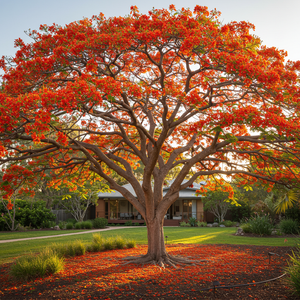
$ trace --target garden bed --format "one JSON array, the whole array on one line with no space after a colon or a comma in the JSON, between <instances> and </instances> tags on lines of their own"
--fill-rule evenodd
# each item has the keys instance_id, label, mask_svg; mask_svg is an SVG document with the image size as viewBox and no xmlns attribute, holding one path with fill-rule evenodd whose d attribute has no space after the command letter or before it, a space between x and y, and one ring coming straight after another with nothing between
<instances>
[{"instance_id":1,"label":"garden bed","mask_svg":"<svg viewBox=\"0 0 300 300\"><path fill-rule=\"evenodd\" d=\"M142 266L128 265L122 266L122 258L146 253L147 246L143 245L133 249L114 250L109 252L89 253L84 256L66 259L65 270L55 275L29 282L15 282L8 276L9 264L1 265L0 276L1 287L0 294L0 299L113 299L208 299L214 297L213 290L202 290L212 287L212 282L217 281L222 285L229 286L239 284L251 283L253 285L236 288L216 289L215 299L255 298L260 299L300 299L291 295L291 291L283 280L278 280L262 284L255 284L256 282L271 279L282 275L291 251L291 247L275 247L240 245L216 245L175 244L167 246L168 252L174 255L189 256L194 259L205 259L201 266L186 266L180 269L169 268L163 269L153 266ZM273 252L279 254L272 256L270 265L268 252Z\"/></svg>"},{"instance_id":2,"label":"garden bed","mask_svg":"<svg viewBox=\"0 0 300 300\"><path fill-rule=\"evenodd\" d=\"M237 236L250 237L261 238L259 237L268 238L284 238L286 239L291 238L295 239L293 238L300 238L300 235L290 234L274 235L262 235L251 233L243 233L243 235L239 235L233 234L231 235ZM300 240L299 241L300 243Z\"/></svg>"}]
</instances>

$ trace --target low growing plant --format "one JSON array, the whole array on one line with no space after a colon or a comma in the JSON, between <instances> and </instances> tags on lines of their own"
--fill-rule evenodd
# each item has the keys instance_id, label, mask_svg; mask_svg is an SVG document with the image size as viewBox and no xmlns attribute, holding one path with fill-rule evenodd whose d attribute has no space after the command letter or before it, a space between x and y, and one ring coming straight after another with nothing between
<instances>
[{"instance_id":1,"label":"low growing plant","mask_svg":"<svg viewBox=\"0 0 300 300\"><path fill-rule=\"evenodd\" d=\"M83 224L84 228L87 229L92 229L93 226L92 221L84 221Z\"/></svg>"},{"instance_id":2,"label":"low growing plant","mask_svg":"<svg viewBox=\"0 0 300 300\"><path fill-rule=\"evenodd\" d=\"M243 229L244 233L252 233L252 231L251 227L249 223L244 223L239 226Z\"/></svg>"},{"instance_id":3,"label":"low growing plant","mask_svg":"<svg viewBox=\"0 0 300 300\"><path fill-rule=\"evenodd\" d=\"M73 229L73 223L70 222L66 224L66 229Z\"/></svg>"},{"instance_id":4,"label":"low growing plant","mask_svg":"<svg viewBox=\"0 0 300 300\"><path fill-rule=\"evenodd\" d=\"M221 223L224 225L226 226L224 227L230 227L234 226L235 223L229 220L226 220Z\"/></svg>"},{"instance_id":5,"label":"low growing plant","mask_svg":"<svg viewBox=\"0 0 300 300\"><path fill-rule=\"evenodd\" d=\"M299 232L299 226L297 220L291 219L282 219L279 225L280 230L285 234L298 234Z\"/></svg>"},{"instance_id":6,"label":"low growing plant","mask_svg":"<svg viewBox=\"0 0 300 300\"><path fill-rule=\"evenodd\" d=\"M288 261L288 266L286 269L287 274L289 275L286 280L288 282L292 289L294 294L300 295L300 249L298 244L296 251L292 253L292 254L290 257L290 261Z\"/></svg>"},{"instance_id":7,"label":"low growing plant","mask_svg":"<svg viewBox=\"0 0 300 300\"><path fill-rule=\"evenodd\" d=\"M88 246L87 250L93 252L99 252L103 250L103 244L104 240L102 236L98 233L97 234L93 234L92 244Z\"/></svg>"},{"instance_id":8,"label":"low growing plant","mask_svg":"<svg viewBox=\"0 0 300 300\"><path fill-rule=\"evenodd\" d=\"M188 221L189 224L193 227L197 226L196 225L196 220L197 222L196 218L192 217L190 217Z\"/></svg>"},{"instance_id":9,"label":"low growing plant","mask_svg":"<svg viewBox=\"0 0 300 300\"><path fill-rule=\"evenodd\" d=\"M92 221L93 223L93 227L97 229L105 228L107 226L108 222L109 221L105 218L97 218Z\"/></svg>"},{"instance_id":10,"label":"low growing plant","mask_svg":"<svg viewBox=\"0 0 300 300\"><path fill-rule=\"evenodd\" d=\"M80 240L78 240L64 244L53 244L50 248L61 257L72 257L77 256L84 255L86 251L86 247L84 243Z\"/></svg>"},{"instance_id":11,"label":"low growing plant","mask_svg":"<svg viewBox=\"0 0 300 300\"><path fill-rule=\"evenodd\" d=\"M72 223L74 226L77 221L75 220L77 219L71 218L69 218L65 221L68 223Z\"/></svg>"},{"instance_id":12,"label":"low growing plant","mask_svg":"<svg viewBox=\"0 0 300 300\"><path fill-rule=\"evenodd\" d=\"M114 241L115 245L116 250L117 249L121 249L125 248L126 244L126 240L122 237L121 236L117 236L117 238L116 236Z\"/></svg>"},{"instance_id":13,"label":"low growing plant","mask_svg":"<svg viewBox=\"0 0 300 300\"><path fill-rule=\"evenodd\" d=\"M62 221L60 221L58 225L61 230L65 229L66 227L66 222Z\"/></svg>"},{"instance_id":14,"label":"low growing plant","mask_svg":"<svg viewBox=\"0 0 300 300\"><path fill-rule=\"evenodd\" d=\"M123 225L128 226L132 226L133 225L131 220L130 220L124 223L126 224Z\"/></svg>"},{"instance_id":15,"label":"low growing plant","mask_svg":"<svg viewBox=\"0 0 300 300\"><path fill-rule=\"evenodd\" d=\"M183 221L184 222L180 222L180 227L191 227L191 224L189 223L187 223Z\"/></svg>"},{"instance_id":16,"label":"low growing plant","mask_svg":"<svg viewBox=\"0 0 300 300\"><path fill-rule=\"evenodd\" d=\"M207 227L207 222L205 222L197 221L196 224L197 227Z\"/></svg>"},{"instance_id":17,"label":"low growing plant","mask_svg":"<svg viewBox=\"0 0 300 300\"><path fill-rule=\"evenodd\" d=\"M16 262L11 266L10 273L15 279L22 280L30 280L38 277L42 277L46 275L54 274L58 272L63 269L64 265L64 259L58 256L56 252L51 249L44 249L39 255L33 254L26 256L24 256L16 260Z\"/></svg>"},{"instance_id":18,"label":"low growing plant","mask_svg":"<svg viewBox=\"0 0 300 300\"><path fill-rule=\"evenodd\" d=\"M250 224L251 232L256 234L263 235L271 235L273 227L273 226L268 215L265 215L261 216L257 215L255 216L250 218L248 222Z\"/></svg>"},{"instance_id":19,"label":"low growing plant","mask_svg":"<svg viewBox=\"0 0 300 300\"><path fill-rule=\"evenodd\" d=\"M76 222L78 223L75 223L74 228L77 229L81 229L81 225L80 222Z\"/></svg>"},{"instance_id":20,"label":"low growing plant","mask_svg":"<svg viewBox=\"0 0 300 300\"><path fill-rule=\"evenodd\" d=\"M132 248L136 247L136 241L132 239L128 239L126 242L127 249L128 248Z\"/></svg>"},{"instance_id":21,"label":"low growing plant","mask_svg":"<svg viewBox=\"0 0 300 300\"><path fill-rule=\"evenodd\" d=\"M105 239L103 243L103 249L106 250L112 250L116 248L115 243L113 238L109 237L110 238Z\"/></svg>"}]
</instances>

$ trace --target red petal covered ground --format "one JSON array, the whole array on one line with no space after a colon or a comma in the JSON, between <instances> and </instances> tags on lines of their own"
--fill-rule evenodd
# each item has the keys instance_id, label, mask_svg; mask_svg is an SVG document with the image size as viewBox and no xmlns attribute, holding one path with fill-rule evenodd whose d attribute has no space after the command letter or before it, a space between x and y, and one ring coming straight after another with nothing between
<instances>
[{"instance_id":1,"label":"red petal covered ground","mask_svg":"<svg viewBox=\"0 0 300 300\"><path fill-rule=\"evenodd\" d=\"M277 247L230 245L194 245L167 245L168 252L174 255L188 256L195 259L207 259L201 266L186 266L179 269L167 268L163 270L155 266L142 266L128 265L122 266L122 258L146 253L147 245L142 245L132 249L117 250L95 253L89 253L83 256L67 259L64 271L52 276L30 282L14 282L8 275L9 264L2 265L0 276L0 299L154 299L208 299L214 297L213 290L199 291L212 286L212 281L218 281L222 285L231 285L257 282L277 277L283 274L290 251L289 247ZM239 298L246 299L299 299L292 296L290 290L282 279L268 283L236 288L216 289L215 299L235 299ZM274 252L279 255L272 256L270 265L268 252Z\"/></svg>"}]
</instances>

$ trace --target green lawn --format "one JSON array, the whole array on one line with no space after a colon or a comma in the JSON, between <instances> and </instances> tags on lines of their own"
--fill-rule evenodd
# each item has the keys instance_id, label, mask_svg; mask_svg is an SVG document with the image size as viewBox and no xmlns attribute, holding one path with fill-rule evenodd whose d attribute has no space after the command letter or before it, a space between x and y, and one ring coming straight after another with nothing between
<instances>
[{"instance_id":1,"label":"green lawn","mask_svg":"<svg viewBox=\"0 0 300 300\"><path fill-rule=\"evenodd\" d=\"M168 244L177 243L182 243L186 244L190 243L201 244L242 244L253 245L276 246L294 246L298 240L297 238L288 238L286 243L284 242L285 238L257 238L238 236L234 236L236 229L234 228L193 228L171 227L165 227L164 232L168 237L167 242ZM84 234L60 237L55 237L47 239L41 239L6 243L0 244L0 263L11 261L14 258L30 252L37 252L42 248L52 244L53 243L63 243L80 239L87 243L91 242L93 232ZM131 238L136 240L137 244L147 244L147 231L145 227L140 228L135 228L117 229L110 231L104 231L99 233L105 237L119 235L125 238ZM20 234L20 238L28 237L28 233L24 232ZM50 232L44 231L44 235L49 235ZM61 234L64 231L60 231Z\"/></svg>"},{"instance_id":2,"label":"green lawn","mask_svg":"<svg viewBox=\"0 0 300 300\"><path fill-rule=\"evenodd\" d=\"M15 231L17 232L9 232L11 231L5 232L1 232L0 235L0 240L7 240L14 239L27 238L44 236L48 236L64 234L70 233L83 232L88 230L84 229L82 230L59 230L39 231L35 231L21 232Z\"/></svg>"}]
</instances>

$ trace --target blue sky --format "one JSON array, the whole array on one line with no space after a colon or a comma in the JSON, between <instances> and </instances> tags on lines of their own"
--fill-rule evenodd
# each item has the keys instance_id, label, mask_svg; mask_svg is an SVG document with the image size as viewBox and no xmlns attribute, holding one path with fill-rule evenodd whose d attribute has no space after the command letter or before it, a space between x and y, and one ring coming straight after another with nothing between
<instances>
[{"instance_id":1,"label":"blue sky","mask_svg":"<svg viewBox=\"0 0 300 300\"><path fill-rule=\"evenodd\" d=\"M112 16L123 16L129 14L131 5L135 5L139 8L141 12L145 13L153 8L168 8L170 4L174 4L177 8L186 7L193 8L197 5L208 6L209 10L215 8L222 13L221 18L222 22L239 21L244 20L253 23L256 27L255 34L259 36L267 46L273 46L288 51L288 59L295 60L300 60L300 51L299 26L298 15L300 11L300 1L298 0L225 0L186 0L182 1L176 0L153 0L149 1L135 0L53 0L49 1L41 0L0 0L1 7L0 30L0 56L4 55L11 56L15 54L14 40L19 37L28 42L31 40L25 35L24 30L33 29L38 29L40 24L50 24L54 23L62 25L103 12L107 17Z\"/></svg>"}]
</instances>

